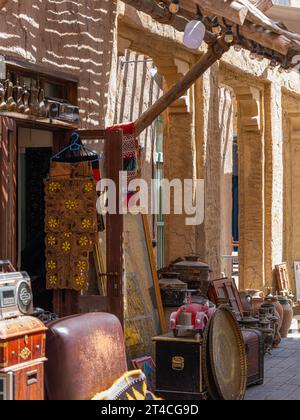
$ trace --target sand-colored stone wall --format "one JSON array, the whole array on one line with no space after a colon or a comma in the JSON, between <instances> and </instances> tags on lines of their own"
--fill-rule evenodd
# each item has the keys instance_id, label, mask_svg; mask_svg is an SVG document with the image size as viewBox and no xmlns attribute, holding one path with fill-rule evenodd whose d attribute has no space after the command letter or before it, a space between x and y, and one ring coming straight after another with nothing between
<instances>
[{"instance_id":1,"label":"sand-colored stone wall","mask_svg":"<svg viewBox=\"0 0 300 420\"><path fill-rule=\"evenodd\" d=\"M240 255L242 287L264 287L272 284L272 270L275 264L287 259L292 276L293 259L300 259L300 246L298 230L300 215L298 199L298 134L300 127L296 120L300 112L300 74L280 74L268 67L268 61L258 62L252 59L247 51L236 52L232 49L204 75L188 93L186 97L176 102L164 115L165 129L165 173L168 178L205 178L205 222L199 227L186 227L182 216L169 216L166 221L166 261L195 252L212 267L214 278L226 270L221 256L230 253L231 231L231 198L230 179L231 175L232 113L232 94L236 95L238 107L237 127L239 132L240 186ZM182 46L182 35L169 26L162 25L116 0L89 0L82 2L44 0L32 0L24 2L11 2L0 12L0 54L44 65L50 72L63 71L79 78L79 104L81 108L83 127L103 126L135 119L191 67L206 49L204 43L199 51L190 51ZM155 129L153 125L141 136L140 141L144 146L144 177L150 179L153 171L152 160L155 149ZM150 78L148 64L127 65L121 70L119 60L121 53L128 59L142 59L147 56L153 59L163 80Z\"/></svg>"},{"instance_id":2,"label":"sand-colored stone wall","mask_svg":"<svg viewBox=\"0 0 300 420\"><path fill-rule=\"evenodd\" d=\"M240 254L241 288L272 286L274 265L283 260L285 253L282 222L284 201L283 196L282 121L282 108L281 99L283 90L294 96L300 95L300 80L298 74L280 74L275 70L269 70L267 59L262 62L250 59L249 53L245 51L237 53L232 50L224 56L219 65L213 66L196 84L190 92L190 118L181 116L182 125L172 119L172 110L168 112L165 120L167 124L166 143L172 139L172 147L168 142L166 152L166 168L170 157L171 175L175 171L177 176L182 177L191 174L205 178L205 219L204 224L196 228L195 241L190 239L193 232L187 230L180 218L174 218L167 229L167 239L172 248L167 258L182 256L182 244L185 252L192 248L212 268L214 278L227 268L221 256L231 252L231 190L230 185L231 147L233 127L229 115L232 105L228 91L238 96L238 90L245 88L247 92L241 93L237 103L240 117L236 119L239 135L240 185ZM143 36L143 49L148 51L161 65L161 73L167 81L168 87L177 80L175 76L170 77L170 73L174 73L174 57L186 61L190 67L197 58L195 54L183 49L181 43L182 35L177 33L171 28L161 26L144 15L127 7L122 21L131 27L135 38L138 30ZM181 140L178 130L179 125L187 134L186 141ZM185 155L178 157L179 151L188 150L190 144L195 145L190 149L189 158ZM206 49L202 46L198 56ZM253 95L253 87L257 94ZM178 245L178 237L182 241Z\"/></svg>"},{"instance_id":3,"label":"sand-colored stone wall","mask_svg":"<svg viewBox=\"0 0 300 420\"><path fill-rule=\"evenodd\" d=\"M108 87L110 82L115 35L116 5L116 0L88 0L80 2L71 1L35 0L28 0L24 1L9 1L4 9L0 13L0 54L42 65L54 75L56 71L63 71L79 78L79 103L82 113L82 127L104 126L108 103Z\"/></svg>"}]
</instances>

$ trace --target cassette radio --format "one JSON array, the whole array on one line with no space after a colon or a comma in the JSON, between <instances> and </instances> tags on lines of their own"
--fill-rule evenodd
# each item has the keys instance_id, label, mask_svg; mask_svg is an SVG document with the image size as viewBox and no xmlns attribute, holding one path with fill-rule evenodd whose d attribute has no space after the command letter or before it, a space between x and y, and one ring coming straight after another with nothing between
<instances>
[{"instance_id":1,"label":"cassette radio","mask_svg":"<svg viewBox=\"0 0 300 420\"><path fill-rule=\"evenodd\" d=\"M31 315L33 312L33 299L30 278L26 272L17 272L1 273L0 271L0 319L7 319L25 315Z\"/></svg>"}]
</instances>

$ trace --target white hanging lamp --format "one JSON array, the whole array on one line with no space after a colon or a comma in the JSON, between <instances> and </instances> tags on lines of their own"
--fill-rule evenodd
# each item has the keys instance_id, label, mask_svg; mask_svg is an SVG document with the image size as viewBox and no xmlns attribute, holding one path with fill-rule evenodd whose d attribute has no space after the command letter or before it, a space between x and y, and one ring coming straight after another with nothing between
<instances>
[{"instance_id":1,"label":"white hanging lamp","mask_svg":"<svg viewBox=\"0 0 300 420\"><path fill-rule=\"evenodd\" d=\"M201 45L204 39L205 35L206 29L204 25L201 21L197 20L191 20L187 25L185 29L183 41L183 43L187 48L194 49L198 49Z\"/></svg>"}]
</instances>

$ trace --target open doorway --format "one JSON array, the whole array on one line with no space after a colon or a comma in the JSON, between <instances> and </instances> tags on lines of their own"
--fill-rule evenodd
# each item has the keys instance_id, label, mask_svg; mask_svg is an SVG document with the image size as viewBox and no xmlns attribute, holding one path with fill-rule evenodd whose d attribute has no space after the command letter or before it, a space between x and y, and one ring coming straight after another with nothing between
<instances>
[{"instance_id":1,"label":"open doorway","mask_svg":"<svg viewBox=\"0 0 300 420\"><path fill-rule=\"evenodd\" d=\"M17 133L18 155L18 181L17 185L18 201L17 223L18 241L17 247L18 269L23 271L27 271L31 278L34 298L34 305L48 310L52 310L52 293L46 290L45 275L45 245L44 222L45 207L44 202L44 180L49 172L49 165L50 159L53 153L53 132L51 131L19 127Z\"/></svg>"}]
</instances>

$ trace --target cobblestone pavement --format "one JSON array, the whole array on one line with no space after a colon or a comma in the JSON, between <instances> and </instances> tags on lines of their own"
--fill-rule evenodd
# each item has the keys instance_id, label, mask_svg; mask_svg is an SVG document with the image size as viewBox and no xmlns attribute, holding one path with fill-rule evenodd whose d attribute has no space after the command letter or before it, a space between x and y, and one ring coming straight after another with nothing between
<instances>
[{"instance_id":1,"label":"cobblestone pavement","mask_svg":"<svg viewBox=\"0 0 300 420\"><path fill-rule=\"evenodd\" d=\"M265 381L263 385L249 388L245 400L300 400L300 334L294 334L289 336L289 338L282 341L279 349L274 349L271 356L267 356L265 360Z\"/></svg>"}]
</instances>

